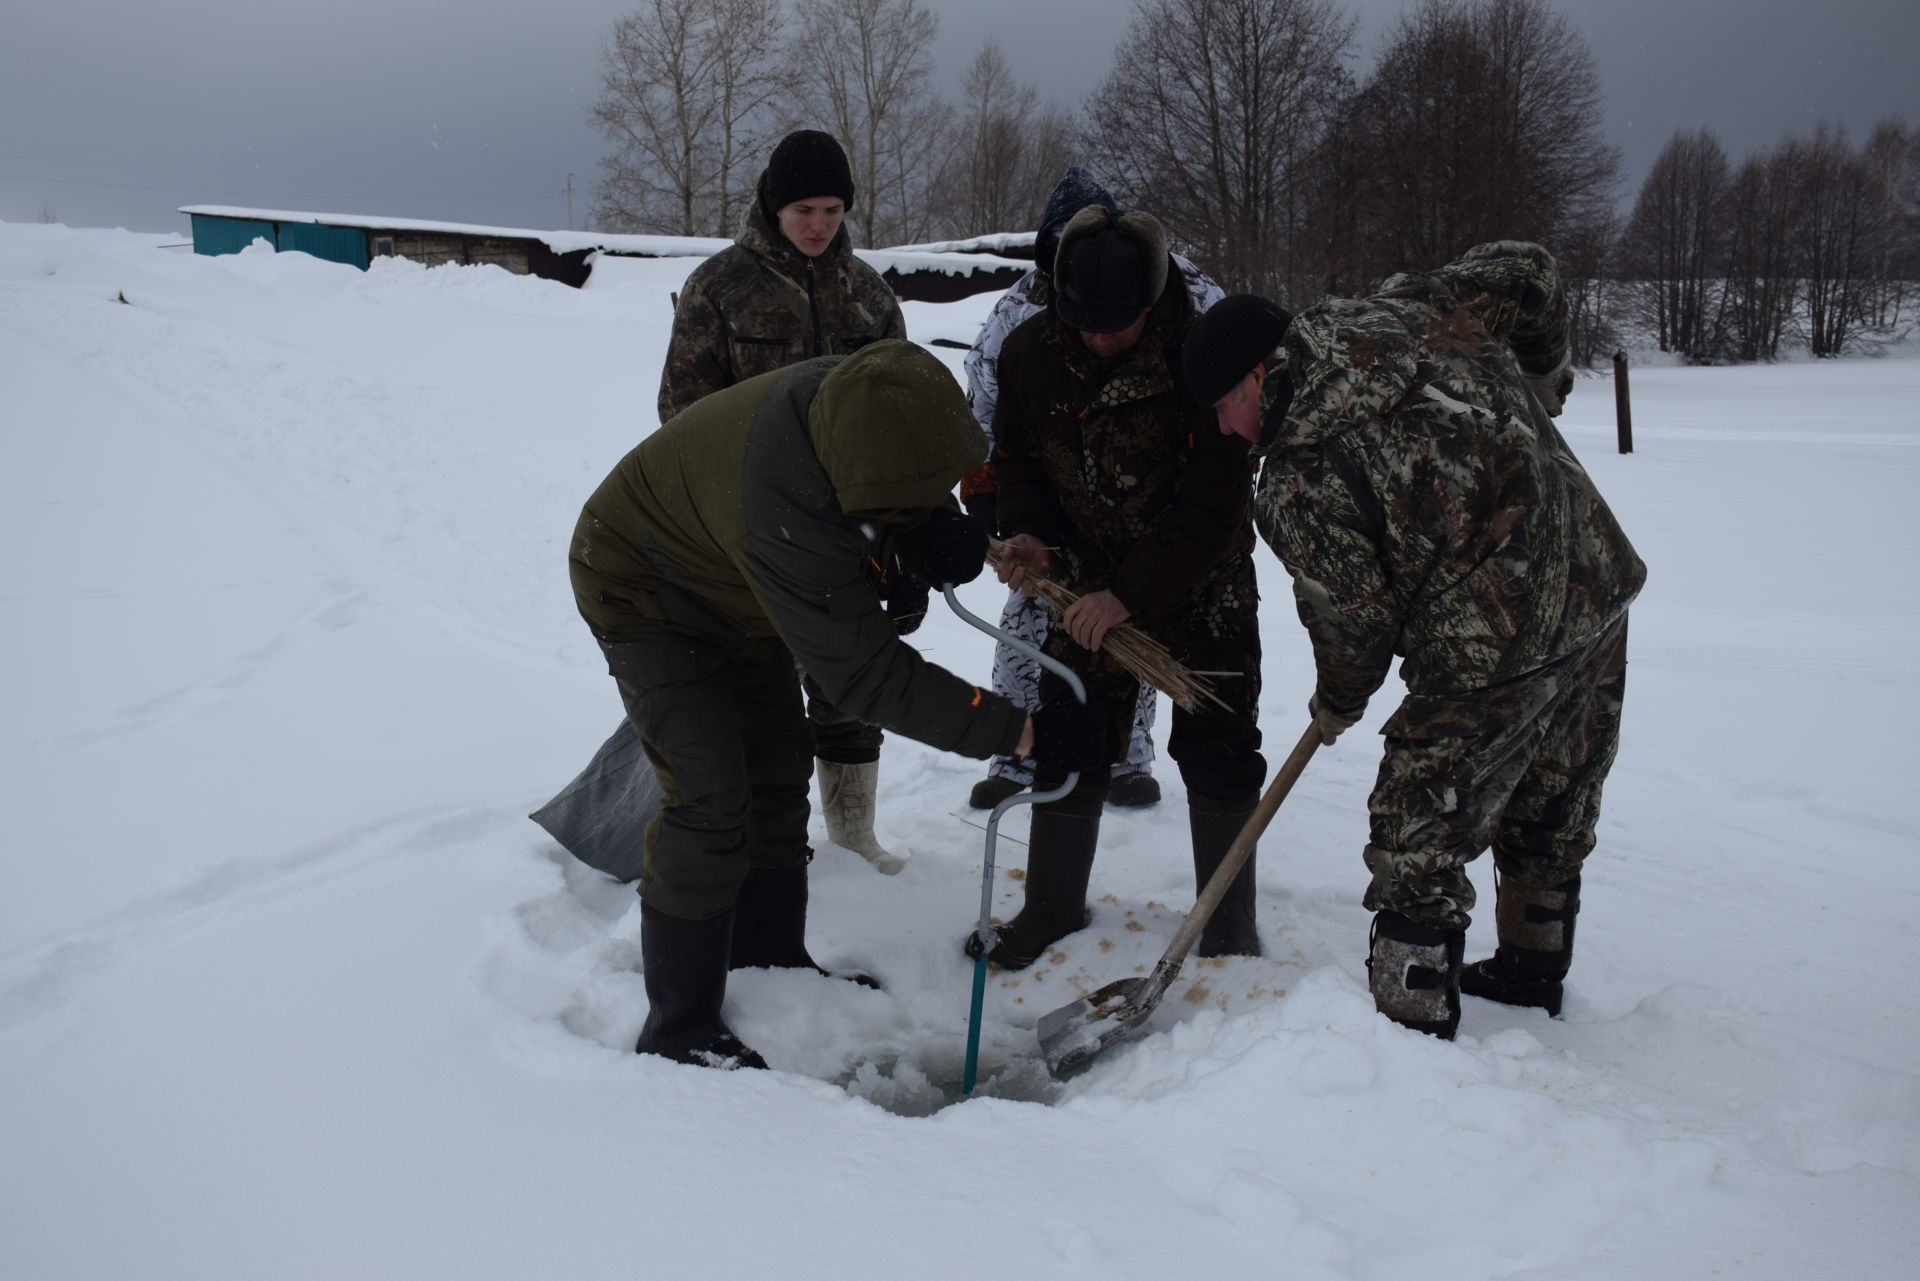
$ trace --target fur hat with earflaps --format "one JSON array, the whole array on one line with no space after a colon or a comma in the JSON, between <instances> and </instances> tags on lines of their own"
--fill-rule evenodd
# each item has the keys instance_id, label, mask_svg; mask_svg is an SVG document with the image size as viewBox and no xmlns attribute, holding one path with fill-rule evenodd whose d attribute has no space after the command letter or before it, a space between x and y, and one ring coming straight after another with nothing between
<instances>
[{"instance_id":1,"label":"fur hat with earflaps","mask_svg":"<svg viewBox=\"0 0 1920 1281\"><path fill-rule=\"evenodd\" d=\"M1113 333L1127 328L1158 300L1168 281L1169 265L1167 235L1161 223L1150 214L1137 211L1122 212L1093 203L1073 215L1062 232L1053 274L1057 292L1054 308L1061 321L1073 329L1093 333Z\"/></svg>"}]
</instances>

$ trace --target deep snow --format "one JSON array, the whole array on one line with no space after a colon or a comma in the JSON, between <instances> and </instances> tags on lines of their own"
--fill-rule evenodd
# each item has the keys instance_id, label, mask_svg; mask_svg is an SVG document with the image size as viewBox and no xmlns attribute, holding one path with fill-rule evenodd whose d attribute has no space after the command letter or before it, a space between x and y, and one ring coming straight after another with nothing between
<instances>
[{"instance_id":1,"label":"deep snow","mask_svg":"<svg viewBox=\"0 0 1920 1281\"><path fill-rule=\"evenodd\" d=\"M1468 1001L1460 1041L1443 1045L1378 1020L1362 986L1365 806L1384 694L1362 728L1316 758L1261 846L1263 959L1191 963L1144 1039L1059 1088L1035 1064L1032 1022L1081 991L1148 966L1192 898L1178 773L1160 763L1166 803L1105 824L1094 926L1039 970L988 987L987 1096L942 1109L960 1073L981 836L963 799L981 767L894 738L884 758L881 836L912 861L893 879L821 840L813 875L815 954L879 974L884 994L795 973L736 975L733 1022L777 1071L715 1074L629 1053L643 1010L632 894L577 868L525 818L613 728L618 704L568 596L563 546L584 495L649 426L673 291L695 261L631 262L584 292L486 269L378 262L370 273L259 251L210 260L159 247L168 237L0 224L0 646L0 1277L875 1277L1704 1278L1908 1277L1920 1232L1915 761L1920 617L1920 360L1634 371L1636 454L1613 453L1610 385L1583 379L1561 421L1652 569L1633 626L1626 736L1591 865L1565 1020ZM1268 758L1276 763L1302 727L1312 667L1277 565L1261 550ZM913 640L940 663L985 679L989 643L940 609ZM905 309L914 337L971 340L992 298ZM997 615L1001 591L984 580L964 590L972 609ZM1490 909L1468 952L1491 947Z\"/></svg>"}]
</instances>

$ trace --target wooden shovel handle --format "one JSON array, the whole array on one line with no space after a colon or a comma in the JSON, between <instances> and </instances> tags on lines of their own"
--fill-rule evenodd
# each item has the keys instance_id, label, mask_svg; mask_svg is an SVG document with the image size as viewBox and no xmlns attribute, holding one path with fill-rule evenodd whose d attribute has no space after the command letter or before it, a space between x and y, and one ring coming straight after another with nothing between
<instances>
[{"instance_id":1,"label":"wooden shovel handle","mask_svg":"<svg viewBox=\"0 0 1920 1281\"><path fill-rule=\"evenodd\" d=\"M1311 724L1273 778L1255 809L1232 844L1164 954L1160 965L1178 967L1197 940L1235 879L1246 863L1261 836L1320 744L1320 734L1316 724Z\"/></svg>"}]
</instances>

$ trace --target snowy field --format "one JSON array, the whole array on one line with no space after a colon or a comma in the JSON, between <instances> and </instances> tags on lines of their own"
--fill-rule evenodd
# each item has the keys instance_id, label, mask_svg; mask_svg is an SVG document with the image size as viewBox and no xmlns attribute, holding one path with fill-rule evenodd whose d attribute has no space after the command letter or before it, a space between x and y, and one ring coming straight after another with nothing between
<instances>
[{"instance_id":1,"label":"snowy field","mask_svg":"<svg viewBox=\"0 0 1920 1281\"><path fill-rule=\"evenodd\" d=\"M1358 731L1317 756L1261 846L1262 959L1191 963L1146 1037L1060 1088L1037 1065L1033 1021L1087 988L1145 969L1193 896L1178 773L1162 761L1166 804L1106 820L1093 927L1035 970L989 984L983 1097L957 1103L982 839L963 800L982 767L894 738L883 757L881 837L912 861L891 879L815 834L813 951L882 977L884 993L793 972L735 975L731 1019L777 1070L719 1074L630 1053L644 1011L633 895L577 867L523 816L580 767L618 718L617 698L569 598L563 549L582 499L652 422L670 303L692 260L634 263L585 292L485 269L378 261L370 274L292 254L197 258L150 235L0 225L0 1278L146 1278L1058 1278L1520 1279L1913 1277L1920 1243L1920 827L1913 786L1920 707L1920 359L1634 371L1637 454L1613 452L1611 384L1582 379L1562 422L1652 570L1634 617L1625 740L1591 864L1564 1021L1468 999L1459 1042L1437 1043L1376 1018L1363 984L1365 806L1387 694ZM1312 665L1276 563L1261 549L1268 756L1276 764L1304 726ZM913 639L940 663L984 681L990 644L941 609ZM913 337L971 340L992 299L905 309ZM1492 948L1491 873L1485 861L1469 957ZM972 609L996 616L1002 592L984 579L965 590Z\"/></svg>"}]
</instances>

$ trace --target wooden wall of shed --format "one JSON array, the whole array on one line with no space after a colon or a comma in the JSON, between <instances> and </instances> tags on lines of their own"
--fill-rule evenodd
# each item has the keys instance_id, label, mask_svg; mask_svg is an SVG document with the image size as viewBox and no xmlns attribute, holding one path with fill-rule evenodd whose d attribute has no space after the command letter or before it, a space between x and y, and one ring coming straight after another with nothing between
<instances>
[{"instance_id":1,"label":"wooden wall of shed","mask_svg":"<svg viewBox=\"0 0 1920 1281\"><path fill-rule=\"evenodd\" d=\"M914 271L903 273L889 266L882 274L883 279L898 298L904 301L946 303L988 292L1001 292L1011 287L1025 274L1024 270L1016 268L979 269L969 274L951 274L934 270Z\"/></svg>"}]
</instances>

